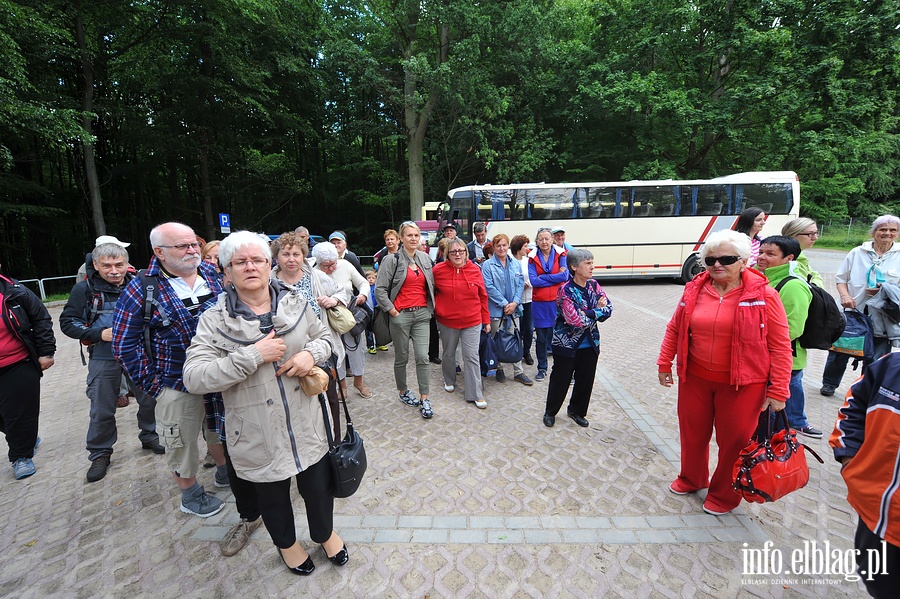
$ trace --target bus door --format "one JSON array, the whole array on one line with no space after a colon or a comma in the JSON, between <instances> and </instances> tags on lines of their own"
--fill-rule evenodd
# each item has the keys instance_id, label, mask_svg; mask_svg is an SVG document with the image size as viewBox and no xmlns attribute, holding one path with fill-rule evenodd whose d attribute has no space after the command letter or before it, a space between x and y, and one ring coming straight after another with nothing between
<instances>
[{"instance_id":1,"label":"bus door","mask_svg":"<svg viewBox=\"0 0 900 599\"><path fill-rule=\"evenodd\" d=\"M439 241L443 230L447 224L456 224L458 236L468 242L472 240L473 214L475 210L473 193L470 191L456 193L449 203L449 207L441 215L438 231L437 241Z\"/></svg>"}]
</instances>

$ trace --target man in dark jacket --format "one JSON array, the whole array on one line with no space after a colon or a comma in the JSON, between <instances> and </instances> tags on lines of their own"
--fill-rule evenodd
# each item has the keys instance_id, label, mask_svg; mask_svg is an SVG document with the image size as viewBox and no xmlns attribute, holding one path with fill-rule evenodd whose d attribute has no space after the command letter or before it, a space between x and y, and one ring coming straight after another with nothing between
<instances>
[{"instance_id":1,"label":"man in dark jacket","mask_svg":"<svg viewBox=\"0 0 900 599\"><path fill-rule=\"evenodd\" d=\"M56 345L52 327L52 320L46 308L35 294L14 280L0 275L0 308L2 315L0 322L0 432L4 432L9 448L8 455L16 479L22 479L34 474L36 470L32 459L38 442L38 425L40 406L40 380L42 372L53 365Z\"/></svg>"},{"instance_id":2,"label":"man in dark jacket","mask_svg":"<svg viewBox=\"0 0 900 599\"><path fill-rule=\"evenodd\" d=\"M88 482L96 482L105 477L117 437L115 413L123 370L113 355L111 341L115 305L124 286L134 277L128 273L128 254L124 247L115 243L105 243L95 247L92 253L92 266L87 279L76 283L60 316L60 325L63 333L88 347L89 360L86 391L91 403L86 445L91 465L86 476ZM133 388L138 403L137 420L140 431L139 436L143 448L161 454L166 452L159 442L154 414L156 401L137 388Z\"/></svg>"}]
</instances>

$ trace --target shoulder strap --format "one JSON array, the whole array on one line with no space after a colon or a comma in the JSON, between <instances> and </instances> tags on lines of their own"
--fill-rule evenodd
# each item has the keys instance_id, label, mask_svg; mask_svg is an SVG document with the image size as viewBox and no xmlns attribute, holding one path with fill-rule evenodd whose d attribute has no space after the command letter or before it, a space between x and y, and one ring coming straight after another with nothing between
<instances>
[{"instance_id":1,"label":"shoulder strap","mask_svg":"<svg viewBox=\"0 0 900 599\"><path fill-rule=\"evenodd\" d=\"M162 326L167 326L170 324L166 313L160 304L158 297L159 285L159 280L157 276L147 274L145 268L137 272L137 275L140 279L143 289L143 307L142 314L144 326L143 330L144 346L148 359L152 361L154 358L152 347L151 330L150 324L155 308L158 308L162 321Z\"/></svg>"},{"instance_id":2,"label":"shoulder strap","mask_svg":"<svg viewBox=\"0 0 900 599\"><path fill-rule=\"evenodd\" d=\"M776 292L780 292L781 290L788 281L793 279L798 280L803 280L793 275L788 275L781 280L775 287Z\"/></svg>"}]
</instances>

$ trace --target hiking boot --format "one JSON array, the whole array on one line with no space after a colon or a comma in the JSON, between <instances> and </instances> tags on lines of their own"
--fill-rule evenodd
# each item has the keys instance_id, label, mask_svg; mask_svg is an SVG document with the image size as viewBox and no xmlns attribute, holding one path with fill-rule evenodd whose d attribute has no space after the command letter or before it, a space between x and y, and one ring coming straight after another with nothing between
<instances>
[{"instance_id":1,"label":"hiking boot","mask_svg":"<svg viewBox=\"0 0 900 599\"><path fill-rule=\"evenodd\" d=\"M824 396L833 396L835 392L835 387L828 384L823 384L820 390L820 394Z\"/></svg>"},{"instance_id":2,"label":"hiking boot","mask_svg":"<svg viewBox=\"0 0 900 599\"><path fill-rule=\"evenodd\" d=\"M421 402L420 410L423 418L428 419L433 418L433 411L429 400L424 398Z\"/></svg>"},{"instance_id":3,"label":"hiking boot","mask_svg":"<svg viewBox=\"0 0 900 599\"><path fill-rule=\"evenodd\" d=\"M243 519L231 528L220 543L220 549L223 556L229 557L234 555L240 551L249 541L252 534L262 523L262 518L258 517L253 522Z\"/></svg>"},{"instance_id":4,"label":"hiking boot","mask_svg":"<svg viewBox=\"0 0 900 599\"><path fill-rule=\"evenodd\" d=\"M15 477L18 480L32 476L37 471L31 458L18 458L12 465Z\"/></svg>"},{"instance_id":5,"label":"hiking boot","mask_svg":"<svg viewBox=\"0 0 900 599\"><path fill-rule=\"evenodd\" d=\"M158 440L147 442L142 442L142 449L149 450L155 454L160 455L165 454L165 448L160 444Z\"/></svg>"},{"instance_id":6,"label":"hiking boot","mask_svg":"<svg viewBox=\"0 0 900 599\"><path fill-rule=\"evenodd\" d=\"M182 500L180 508L182 512L205 518L209 517L219 512L224 506L224 502L220 499L205 492L204 486L198 485L188 500Z\"/></svg>"},{"instance_id":7,"label":"hiking boot","mask_svg":"<svg viewBox=\"0 0 900 599\"><path fill-rule=\"evenodd\" d=\"M406 404L410 406L417 407L421 405L421 402L417 396L409 389L399 394L401 401Z\"/></svg>"},{"instance_id":8,"label":"hiking boot","mask_svg":"<svg viewBox=\"0 0 900 599\"><path fill-rule=\"evenodd\" d=\"M110 457L107 455L101 455L92 461L86 476L87 482L96 482L102 479L106 476L108 468L110 464Z\"/></svg>"},{"instance_id":9,"label":"hiking boot","mask_svg":"<svg viewBox=\"0 0 900 599\"><path fill-rule=\"evenodd\" d=\"M214 477L214 485L221 488L230 487L230 480L227 471L222 473L222 477L220 474L218 470L217 470Z\"/></svg>"}]
</instances>

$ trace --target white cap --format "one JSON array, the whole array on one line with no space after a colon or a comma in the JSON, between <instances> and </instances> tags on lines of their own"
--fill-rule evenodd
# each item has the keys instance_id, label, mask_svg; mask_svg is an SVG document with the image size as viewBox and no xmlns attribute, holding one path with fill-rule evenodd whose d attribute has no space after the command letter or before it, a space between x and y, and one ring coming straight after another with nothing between
<instances>
[{"instance_id":1,"label":"white cap","mask_svg":"<svg viewBox=\"0 0 900 599\"><path fill-rule=\"evenodd\" d=\"M95 246L98 246L102 244L110 243L118 245L124 248L130 247L130 243L123 242L119 240L114 236L108 235L103 235L96 238Z\"/></svg>"}]
</instances>

